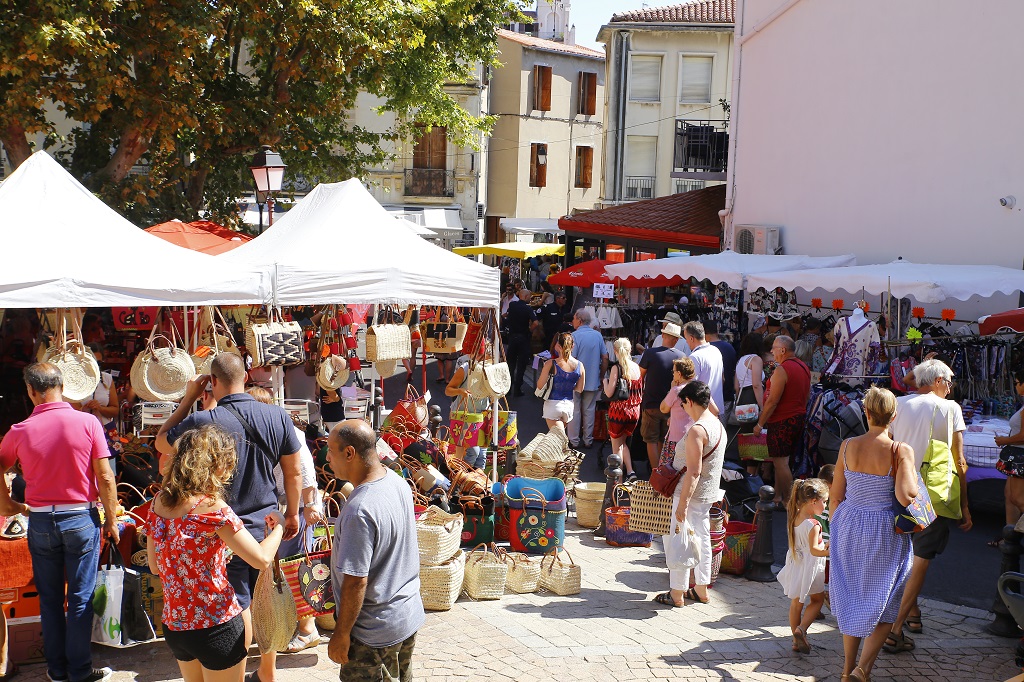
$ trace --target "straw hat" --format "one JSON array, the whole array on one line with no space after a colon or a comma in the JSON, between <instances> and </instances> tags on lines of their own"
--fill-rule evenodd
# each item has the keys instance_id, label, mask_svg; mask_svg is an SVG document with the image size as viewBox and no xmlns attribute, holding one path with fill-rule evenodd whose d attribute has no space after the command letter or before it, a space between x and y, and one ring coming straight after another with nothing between
<instances>
[{"instance_id":1,"label":"straw hat","mask_svg":"<svg viewBox=\"0 0 1024 682\"><path fill-rule=\"evenodd\" d=\"M666 323L663 328L662 331L663 334L680 338L682 334L680 326L674 323Z\"/></svg>"},{"instance_id":2,"label":"straw hat","mask_svg":"<svg viewBox=\"0 0 1024 682\"><path fill-rule=\"evenodd\" d=\"M337 390L347 383L350 373L346 359L338 355L332 355L320 363L316 372L316 380L319 386L325 390Z\"/></svg>"},{"instance_id":3,"label":"straw hat","mask_svg":"<svg viewBox=\"0 0 1024 682\"><path fill-rule=\"evenodd\" d=\"M93 395L99 383L101 373L93 352L75 342L65 349L51 347L47 349L42 361L53 364L60 369L63 381L63 396L69 400L75 402L85 400Z\"/></svg>"}]
</instances>

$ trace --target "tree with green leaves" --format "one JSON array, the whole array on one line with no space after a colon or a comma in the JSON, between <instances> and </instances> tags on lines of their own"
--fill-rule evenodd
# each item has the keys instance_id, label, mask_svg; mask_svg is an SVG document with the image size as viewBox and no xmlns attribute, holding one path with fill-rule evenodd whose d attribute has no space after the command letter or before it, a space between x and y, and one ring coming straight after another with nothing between
<instances>
[{"instance_id":1,"label":"tree with green leaves","mask_svg":"<svg viewBox=\"0 0 1024 682\"><path fill-rule=\"evenodd\" d=\"M496 28L519 19L523 0L279 0L270 3L236 0L0 0L0 113L0 136L10 163L16 167L32 153L31 140L45 134L48 146L72 150L60 157L76 176L129 218L141 223L195 215L202 208L226 223L237 219L234 200L251 189L248 160L261 144L270 144L286 158L290 174L312 181L341 181L385 160L387 144L416 135L415 123L446 127L454 144L467 145L491 124L490 117L473 117L447 93L445 85L472 81L479 64L496 64ZM361 91L377 96L400 123L382 133L355 127L347 117ZM149 165L146 176L129 173L140 161Z\"/></svg>"}]
</instances>

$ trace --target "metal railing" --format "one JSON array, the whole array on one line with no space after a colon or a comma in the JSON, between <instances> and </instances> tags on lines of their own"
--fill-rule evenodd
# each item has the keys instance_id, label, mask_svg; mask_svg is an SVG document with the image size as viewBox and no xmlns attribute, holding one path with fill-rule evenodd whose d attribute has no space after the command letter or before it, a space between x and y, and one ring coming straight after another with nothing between
<instances>
[{"instance_id":1,"label":"metal railing","mask_svg":"<svg viewBox=\"0 0 1024 682\"><path fill-rule=\"evenodd\" d=\"M413 168L404 170L404 196L437 197L454 197L454 171L442 169L429 169Z\"/></svg>"},{"instance_id":2,"label":"metal railing","mask_svg":"<svg viewBox=\"0 0 1024 682\"><path fill-rule=\"evenodd\" d=\"M654 198L655 181L655 177L635 176L627 176L625 179L624 193L623 198L626 200L638 200Z\"/></svg>"},{"instance_id":3,"label":"metal railing","mask_svg":"<svg viewBox=\"0 0 1024 682\"><path fill-rule=\"evenodd\" d=\"M702 121L676 120L674 155L674 167L675 171L693 172L724 173L727 169L727 163L729 140L728 121Z\"/></svg>"}]
</instances>

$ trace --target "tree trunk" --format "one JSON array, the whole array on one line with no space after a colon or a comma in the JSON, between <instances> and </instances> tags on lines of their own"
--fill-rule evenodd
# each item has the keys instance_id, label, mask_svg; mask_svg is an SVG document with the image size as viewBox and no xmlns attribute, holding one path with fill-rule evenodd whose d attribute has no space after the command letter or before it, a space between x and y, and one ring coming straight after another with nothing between
<instances>
[{"instance_id":1,"label":"tree trunk","mask_svg":"<svg viewBox=\"0 0 1024 682\"><path fill-rule=\"evenodd\" d=\"M31 156L32 152L25 130L21 125L12 122L0 130L0 141L3 145L9 162L12 168L16 169Z\"/></svg>"},{"instance_id":2,"label":"tree trunk","mask_svg":"<svg viewBox=\"0 0 1024 682\"><path fill-rule=\"evenodd\" d=\"M151 122L147 121L143 124L137 124L129 127L122 133L119 144L107 165L98 174L113 184L121 183L128 174L131 169L145 153L148 149L151 133Z\"/></svg>"},{"instance_id":3,"label":"tree trunk","mask_svg":"<svg viewBox=\"0 0 1024 682\"><path fill-rule=\"evenodd\" d=\"M193 171L191 174L186 192L186 198L190 207L197 213L202 208L204 201L205 183L210 171L209 165L196 162L193 166Z\"/></svg>"}]
</instances>

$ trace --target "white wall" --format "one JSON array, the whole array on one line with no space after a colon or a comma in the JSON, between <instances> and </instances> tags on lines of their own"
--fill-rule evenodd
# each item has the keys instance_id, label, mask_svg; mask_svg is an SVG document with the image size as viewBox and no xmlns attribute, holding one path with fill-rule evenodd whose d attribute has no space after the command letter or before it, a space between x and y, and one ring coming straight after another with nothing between
<instances>
[{"instance_id":1,"label":"white wall","mask_svg":"<svg viewBox=\"0 0 1024 682\"><path fill-rule=\"evenodd\" d=\"M1020 269L1024 252L1024 90L1019 86L1024 47L1019 28L1024 22L1024 4L1018 0L955 2L951 0L860 0L854 3L802 0L742 45L741 79L731 123L737 150L729 165L734 174L733 224L760 223L782 225L782 241L786 252L820 255L854 252L861 263L887 262L899 256L918 262L996 264ZM780 6L779 0L747 0L741 26L746 33ZM1012 211L999 206L999 197L1017 195L1019 202Z\"/></svg>"}]
</instances>

